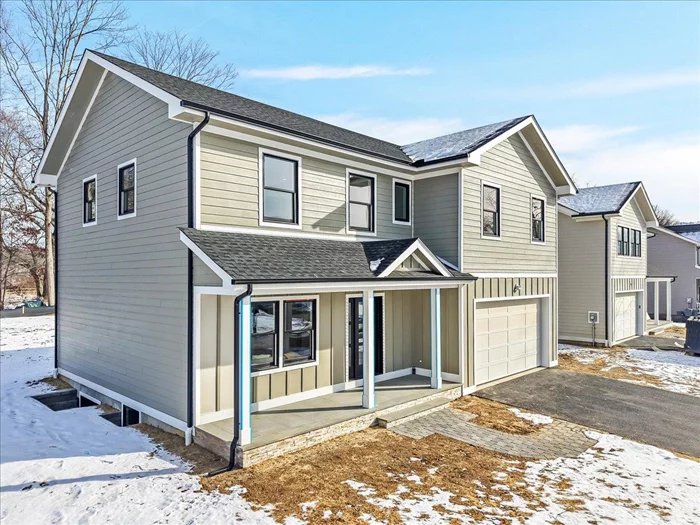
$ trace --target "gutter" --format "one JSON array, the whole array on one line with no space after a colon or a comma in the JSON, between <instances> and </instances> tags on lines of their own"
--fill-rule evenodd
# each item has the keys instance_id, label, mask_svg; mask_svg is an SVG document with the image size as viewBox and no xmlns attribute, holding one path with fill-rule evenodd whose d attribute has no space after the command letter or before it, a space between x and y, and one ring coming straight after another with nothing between
<instances>
[{"instance_id":1,"label":"gutter","mask_svg":"<svg viewBox=\"0 0 700 525\"><path fill-rule=\"evenodd\" d=\"M227 466L213 471L206 474L206 477L212 477L225 472L231 471L235 465L235 454L240 435L240 388L243 371L240 367L240 347L242 335L240 332L240 304L242 300L252 295L252 285L248 284L246 291L236 297L234 301L234 350L233 354L234 372L234 434L230 445L229 460Z\"/></svg>"},{"instance_id":2,"label":"gutter","mask_svg":"<svg viewBox=\"0 0 700 525\"><path fill-rule=\"evenodd\" d=\"M194 390L193 386L194 378L194 356L193 321L194 309L193 278L193 253L188 248L187 305L187 424L186 444L191 444L192 430L194 423ZM194 192L195 188L194 165L194 139L210 120L209 112L205 112L204 119L189 134L187 140L188 213L188 228L195 228L195 213Z\"/></svg>"},{"instance_id":3,"label":"gutter","mask_svg":"<svg viewBox=\"0 0 700 525\"><path fill-rule=\"evenodd\" d=\"M610 297L609 293L610 279L610 236L609 219L603 213L601 216L605 224L605 327L605 339L608 345L610 344L609 337L609 315ZM595 347L595 340L594 345Z\"/></svg>"}]
</instances>

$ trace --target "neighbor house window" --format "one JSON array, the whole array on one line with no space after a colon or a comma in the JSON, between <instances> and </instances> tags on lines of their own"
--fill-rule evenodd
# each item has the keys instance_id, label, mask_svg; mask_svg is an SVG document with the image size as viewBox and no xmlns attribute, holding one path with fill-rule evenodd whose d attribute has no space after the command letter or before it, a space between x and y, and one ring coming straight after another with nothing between
<instances>
[{"instance_id":1,"label":"neighbor house window","mask_svg":"<svg viewBox=\"0 0 700 525\"><path fill-rule=\"evenodd\" d=\"M283 354L283 366L290 366L315 360L315 300L307 300L303 301L284 301L284 331Z\"/></svg>"},{"instance_id":2,"label":"neighbor house window","mask_svg":"<svg viewBox=\"0 0 700 525\"><path fill-rule=\"evenodd\" d=\"M96 177L94 177L87 179L83 182L83 225L95 224L96 220Z\"/></svg>"},{"instance_id":3,"label":"neighbor house window","mask_svg":"<svg viewBox=\"0 0 700 525\"><path fill-rule=\"evenodd\" d=\"M637 257L641 257L642 246L641 243L641 236L642 232L639 230L631 230L632 234L631 255Z\"/></svg>"},{"instance_id":4,"label":"neighbor house window","mask_svg":"<svg viewBox=\"0 0 700 525\"><path fill-rule=\"evenodd\" d=\"M118 167L118 169L119 216L125 216L135 213L136 201L136 162L129 163Z\"/></svg>"},{"instance_id":5,"label":"neighbor house window","mask_svg":"<svg viewBox=\"0 0 700 525\"><path fill-rule=\"evenodd\" d=\"M393 184L394 200L394 214L393 221L396 223L401 223L410 224L410 184L407 182L401 182L394 180Z\"/></svg>"},{"instance_id":6,"label":"neighbor house window","mask_svg":"<svg viewBox=\"0 0 700 525\"><path fill-rule=\"evenodd\" d=\"M299 224L299 161L267 154L263 154L262 159L262 221L286 224Z\"/></svg>"},{"instance_id":7,"label":"neighbor house window","mask_svg":"<svg viewBox=\"0 0 700 525\"><path fill-rule=\"evenodd\" d=\"M278 363L278 307L278 302L256 302L252 304L252 371L257 371L277 367Z\"/></svg>"},{"instance_id":8,"label":"neighbor house window","mask_svg":"<svg viewBox=\"0 0 700 525\"><path fill-rule=\"evenodd\" d=\"M489 185L483 185L482 190L482 232L483 236L494 237L500 237L500 189Z\"/></svg>"},{"instance_id":9,"label":"neighbor house window","mask_svg":"<svg viewBox=\"0 0 700 525\"><path fill-rule=\"evenodd\" d=\"M537 198L532 198L532 241L537 242L545 242L545 226L544 222L545 206L545 200Z\"/></svg>"},{"instance_id":10,"label":"neighbor house window","mask_svg":"<svg viewBox=\"0 0 700 525\"><path fill-rule=\"evenodd\" d=\"M350 230L369 232L375 232L374 217L375 195L375 181L374 177L367 176L350 173L348 181L348 224Z\"/></svg>"}]
</instances>

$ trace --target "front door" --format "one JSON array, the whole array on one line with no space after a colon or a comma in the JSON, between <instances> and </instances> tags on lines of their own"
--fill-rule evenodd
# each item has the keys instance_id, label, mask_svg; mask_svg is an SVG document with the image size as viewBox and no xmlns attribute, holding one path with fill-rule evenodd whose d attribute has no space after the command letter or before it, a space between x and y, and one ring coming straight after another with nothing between
<instances>
[{"instance_id":1,"label":"front door","mask_svg":"<svg viewBox=\"0 0 700 525\"><path fill-rule=\"evenodd\" d=\"M364 321L364 305L361 297L350 297L348 305L349 314L348 319L348 339L349 347L348 376L350 380L363 379L364 350L365 346ZM379 296L375 296L374 301L374 330L375 352L375 375L381 374L383 369L383 297Z\"/></svg>"}]
</instances>

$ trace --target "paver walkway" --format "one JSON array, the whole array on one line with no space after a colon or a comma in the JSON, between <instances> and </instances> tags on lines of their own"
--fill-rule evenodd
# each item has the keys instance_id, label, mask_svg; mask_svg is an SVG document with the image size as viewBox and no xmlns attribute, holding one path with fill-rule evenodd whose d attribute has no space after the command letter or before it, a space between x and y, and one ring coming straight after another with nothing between
<instances>
[{"instance_id":1,"label":"paver walkway","mask_svg":"<svg viewBox=\"0 0 700 525\"><path fill-rule=\"evenodd\" d=\"M475 424L471 422L476 416L465 411L451 408L445 408L391 428L395 432L414 439L420 439L436 433L476 446L502 453L536 459L554 459L560 457L575 457L594 445L596 441L585 437L586 427L558 420L546 425L534 433L524 435L510 434Z\"/></svg>"}]
</instances>

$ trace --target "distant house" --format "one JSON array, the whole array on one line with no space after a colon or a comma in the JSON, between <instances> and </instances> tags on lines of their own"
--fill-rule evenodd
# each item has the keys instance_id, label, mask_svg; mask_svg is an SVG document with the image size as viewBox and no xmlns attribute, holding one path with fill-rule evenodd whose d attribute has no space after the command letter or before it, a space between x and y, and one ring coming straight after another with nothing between
<instances>
[{"instance_id":1,"label":"distant house","mask_svg":"<svg viewBox=\"0 0 700 525\"><path fill-rule=\"evenodd\" d=\"M650 228L650 236L648 242L648 264L650 276L674 276L670 306L672 315L676 315L689 308L696 308L700 301L700 224L692 224L653 228ZM659 295L659 307L662 314L666 314L668 306L668 300L666 290L662 288ZM647 308L652 312L655 306L651 297Z\"/></svg>"},{"instance_id":2,"label":"distant house","mask_svg":"<svg viewBox=\"0 0 700 525\"><path fill-rule=\"evenodd\" d=\"M593 342L610 346L626 339L647 333L648 329L645 310L647 287L647 227L659 225L642 182L626 183L579 189L578 194L559 198L559 272L560 276L559 311L559 338L564 341ZM671 280L663 277L665 283Z\"/></svg>"}]
</instances>

